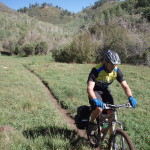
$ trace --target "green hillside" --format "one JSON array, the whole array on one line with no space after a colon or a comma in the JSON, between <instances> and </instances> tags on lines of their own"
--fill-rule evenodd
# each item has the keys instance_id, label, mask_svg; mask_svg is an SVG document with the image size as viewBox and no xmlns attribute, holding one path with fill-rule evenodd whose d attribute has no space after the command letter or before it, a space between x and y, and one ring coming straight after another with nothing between
<instances>
[{"instance_id":1,"label":"green hillside","mask_svg":"<svg viewBox=\"0 0 150 150\"><path fill-rule=\"evenodd\" d=\"M116 50L121 56L122 62L126 63L139 64L143 64L150 65L150 33L149 11L150 7L146 0L144 4L139 1L129 0L124 1L126 2L120 2L116 1L112 2L106 2L101 5L96 7L96 3L94 6L86 8L86 9L79 13L77 18L74 23L73 21L63 27L73 30L79 30L80 33L73 40L64 50L58 50L54 55L55 60L59 61L70 60L70 62L74 62L81 63L82 58L82 63L87 62L91 62L94 60L89 58L92 56L97 56L97 53L101 54L108 48ZM88 38L88 44L92 46L87 51L87 46L86 48L87 39L84 39L85 35L89 35L85 37ZM64 58L60 58L65 52L65 58ZM99 61L97 57L95 57L95 61ZM82 51L84 53L78 53ZM86 56L87 60L84 59ZM75 55L77 57L72 57ZM61 59L57 59L58 57ZM93 44L95 47L94 49ZM81 39L82 36L82 41Z\"/></svg>"},{"instance_id":2,"label":"green hillside","mask_svg":"<svg viewBox=\"0 0 150 150\"><path fill-rule=\"evenodd\" d=\"M65 33L63 29L63 28L57 26L49 23L40 21L35 18L31 17L28 16L28 15L17 12L10 9L7 9L7 7L2 7L5 5L0 5L1 6L0 9L0 22L1 20L0 29L0 49L6 50L10 52L11 54L15 54L19 52L17 51L22 51L23 46L29 44L29 45L33 43L33 44L37 44L43 41L47 44L48 48L47 53L60 45L65 42L68 37L69 36L67 32ZM10 10L16 13L11 13L10 11L7 10Z\"/></svg>"},{"instance_id":3,"label":"green hillside","mask_svg":"<svg viewBox=\"0 0 150 150\"><path fill-rule=\"evenodd\" d=\"M0 12L4 12L12 14L19 14L14 10L13 10L5 5L1 2L0 3Z\"/></svg>"},{"instance_id":4,"label":"green hillside","mask_svg":"<svg viewBox=\"0 0 150 150\"><path fill-rule=\"evenodd\" d=\"M41 7L43 6L38 6L36 7L32 6L32 8L24 10L25 9L20 9L17 11L22 12L32 17L36 17L35 18L40 20L43 21L48 22L54 24L63 24L73 20L75 16L74 15L74 14L66 10L61 9L56 7L50 6L44 5L46 6Z\"/></svg>"},{"instance_id":5,"label":"green hillside","mask_svg":"<svg viewBox=\"0 0 150 150\"><path fill-rule=\"evenodd\" d=\"M24 7L16 12L6 7L2 3L0 6L0 10L1 12L0 17L2 24L0 30L0 47L5 50L10 51L11 54L25 56L41 54L46 54L53 50L55 60L58 61L74 62L78 63L97 62L102 58L97 57L97 53L100 54L108 48L113 49L119 53L123 63L141 64L148 65L150 64L149 48L150 50L150 34L149 11L150 7L147 0L141 1L137 0L127 0L123 2L115 1L100 0L100 1L95 2L95 4L84 9L80 12L76 14L72 13L57 6L55 8L52 4L50 5L44 3L40 6L37 4L30 5L29 8Z\"/></svg>"}]
</instances>

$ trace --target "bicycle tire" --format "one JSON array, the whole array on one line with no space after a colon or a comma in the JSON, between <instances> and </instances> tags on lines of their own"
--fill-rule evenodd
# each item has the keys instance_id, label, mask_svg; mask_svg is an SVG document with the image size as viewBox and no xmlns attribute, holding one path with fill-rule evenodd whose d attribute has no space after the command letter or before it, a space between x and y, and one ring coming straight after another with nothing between
<instances>
[{"instance_id":1,"label":"bicycle tire","mask_svg":"<svg viewBox=\"0 0 150 150\"><path fill-rule=\"evenodd\" d=\"M135 150L134 145L132 142L132 141L126 132L121 129L115 129L117 130L113 133L111 135L109 139L109 141L108 150ZM120 142L116 141L119 139L119 135L121 137Z\"/></svg>"}]
</instances>

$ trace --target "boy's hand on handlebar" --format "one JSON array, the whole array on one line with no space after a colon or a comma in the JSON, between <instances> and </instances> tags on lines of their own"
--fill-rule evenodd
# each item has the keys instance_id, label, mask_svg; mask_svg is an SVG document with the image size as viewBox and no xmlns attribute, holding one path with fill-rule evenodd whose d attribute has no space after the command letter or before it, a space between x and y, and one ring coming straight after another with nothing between
<instances>
[{"instance_id":1,"label":"boy's hand on handlebar","mask_svg":"<svg viewBox=\"0 0 150 150\"><path fill-rule=\"evenodd\" d=\"M102 107L100 108L104 109L104 103L98 99L93 99L93 101L94 101L96 106L98 107Z\"/></svg>"},{"instance_id":2,"label":"boy's hand on handlebar","mask_svg":"<svg viewBox=\"0 0 150 150\"><path fill-rule=\"evenodd\" d=\"M131 97L129 97L129 101L132 107L135 108L136 108L137 102L137 100L135 98Z\"/></svg>"}]
</instances>

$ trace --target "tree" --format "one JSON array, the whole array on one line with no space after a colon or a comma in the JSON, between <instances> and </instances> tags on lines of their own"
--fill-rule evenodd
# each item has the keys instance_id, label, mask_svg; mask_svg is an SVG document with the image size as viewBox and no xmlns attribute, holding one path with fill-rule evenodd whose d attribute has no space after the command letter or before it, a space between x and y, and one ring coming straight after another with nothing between
<instances>
[{"instance_id":1,"label":"tree","mask_svg":"<svg viewBox=\"0 0 150 150\"><path fill-rule=\"evenodd\" d=\"M93 8L95 9L100 6L104 4L106 1L107 0L100 0L96 2L95 1Z\"/></svg>"},{"instance_id":2,"label":"tree","mask_svg":"<svg viewBox=\"0 0 150 150\"><path fill-rule=\"evenodd\" d=\"M29 44L25 44L22 49L24 53L25 56L34 55L35 51L35 43L27 43Z\"/></svg>"},{"instance_id":3,"label":"tree","mask_svg":"<svg viewBox=\"0 0 150 150\"><path fill-rule=\"evenodd\" d=\"M140 7L150 7L150 0L136 0L138 1L137 6Z\"/></svg>"},{"instance_id":4,"label":"tree","mask_svg":"<svg viewBox=\"0 0 150 150\"><path fill-rule=\"evenodd\" d=\"M47 6L47 3L43 2L45 3L42 3L41 5L43 8Z\"/></svg>"},{"instance_id":5,"label":"tree","mask_svg":"<svg viewBox=\"0 0 150 150\"><path fill-rule=\"evenodd\" d=\"M36 45L35 50L35 55L42 54L47 54L48 46L46 42L44 41L42 41Z\"/></svg>"},{"instance_id":6,"label":"tree","mask_svg":"<svg viewBox=\"0 0 150 150\"><path fill-rule=\"evenodd\" d=\"M36 2L35 5L35 7L39 7L39 3Z\"/></svg>"},{"instance_id":7,"label":"tree","mask_svg":"<svg viewBox=\"0 0 150 150\"><path fill-rule=\"evenodd\" d=\"M150 22L150 7L147 7L143 9L143 16L149 20Z\"/></svg>"}]
</instances>

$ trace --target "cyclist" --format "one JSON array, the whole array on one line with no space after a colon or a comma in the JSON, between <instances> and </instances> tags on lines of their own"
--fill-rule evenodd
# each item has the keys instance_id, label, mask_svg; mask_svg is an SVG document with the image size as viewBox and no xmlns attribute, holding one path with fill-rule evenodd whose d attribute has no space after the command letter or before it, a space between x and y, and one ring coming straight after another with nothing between
<instances>
[{"instance_id":1,"label":"cyclist","mask_svg":"<svg viewBox=\"0 0 150 150\"><path fill-rule=\"evenodd\" d=\"M90 117L89 128L90 132L92 132L92 127L93 127L95 123L94 122L97 117L101 114L103 109L104 109L104 103L114 104L113 96L111 94L111 90L110 92L109 86L116 78L119 83L120 83L125 92L132 107L135 108L137 103L137 101L132 95L131 89L130 88L124 78L123 74L119 68L116 66L119 64L121 64L121 61L118 54L114 51L110 50L107 50L104 54L104 62L94 67L89 74L88 80L87 83L87 91L89 99L89 102L92 108L91 119Z\"/></svg>"}]
</instances>

